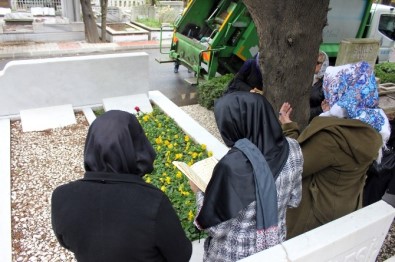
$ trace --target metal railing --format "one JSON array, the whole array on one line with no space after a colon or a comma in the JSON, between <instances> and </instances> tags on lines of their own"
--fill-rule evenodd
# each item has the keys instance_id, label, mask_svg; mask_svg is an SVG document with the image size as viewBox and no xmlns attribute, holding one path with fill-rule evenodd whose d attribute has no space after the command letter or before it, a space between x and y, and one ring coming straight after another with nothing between
<instances>
[{"instance_id":1,"label":"metal railing","mask_svg":"<svg viewBox=\"0 0 395 262\"><path fill-rule=\"evenodd\" d=\"M61 5L62 0L11 0L11 6L13 10L19 10L30 11L31 6L32 7L50 7L55 9L56 11L61 10L62 4Z\"/></svg>"}]
</instances>

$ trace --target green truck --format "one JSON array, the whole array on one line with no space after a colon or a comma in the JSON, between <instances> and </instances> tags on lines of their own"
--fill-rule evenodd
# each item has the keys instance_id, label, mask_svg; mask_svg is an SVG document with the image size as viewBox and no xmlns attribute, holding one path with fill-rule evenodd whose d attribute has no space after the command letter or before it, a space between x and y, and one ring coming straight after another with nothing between
<instances>
[{"instance_id":1,"label":"green truck","mask_svg":"<svg viewBox=\"0 0 395 262\"><path fill-rule=\"evenodd\" d=\"M258 38L255 25L246 7L241 0L237 1L233 0L191 0L175 23L174 31L170 49L166 51L170 59L166 62L173 61L186 67L195 73L196 79L202 78L207 80L212 78L217 74L236 73L246 59L253 57L258 51ZM326 52L331 59L335 59L338 53L340 41L346 38L356 38L369 37L370 29L368 25L372 24L372 19L380 19L380 17L371 14L372 0L330 0L330 10L328 14L328 23L323 32L323 43L319 49ZM395 21L395 14L389 10L389 23ZM391 46L393 48L394 39L389 39Z\"/></svg>"}]
</instances>

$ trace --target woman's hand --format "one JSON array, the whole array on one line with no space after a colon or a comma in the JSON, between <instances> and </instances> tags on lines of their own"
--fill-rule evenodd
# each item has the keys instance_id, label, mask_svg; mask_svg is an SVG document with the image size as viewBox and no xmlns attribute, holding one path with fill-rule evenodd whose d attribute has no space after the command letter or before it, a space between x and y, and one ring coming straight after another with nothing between
<instances>
[{"instance_id":1,"label":"woman's hand","mask_svg":"<svg viewBox=\"0 0 395 262\"><path fill-rule=\"evenodd\" d=\"M189 179L189 184L192 191L196 194L200 189L190 180Z\"/></svg>"},{"instance_id":2,"label":"woman's hand","mask_svg":"<svg viewBox=\"0 0 395 262\"><path fill-rule=\"evenodd\" d=\"M290 115L292 111L292 109L291 105L287 102L285 102L281 107L279 113L279 120L281 123L282 124L290 123L293 121L290 119Z\"/></svg>"},{"instance_id":3,"label":"woman's hand","mask_svg":"<svg viewBox=\"0 0 395 262\"><path fill-rule=\"evenodd\" d=\"M324 99L321 104L321 109L322 107L323 112L325 112L329 111L330 107L328 101L325 99Z\"/></svg>"},{"instance_id":4,"label":"woman's hand","mask_svg":"<svg viewBox=\"0 0 395 262\"><path fill-rule=\"evenodd\" d=\"M255 87L249 91L252 93L257 93L263 95L263 91L259 89L256 87Z\"/></svg>"}]
</instances>

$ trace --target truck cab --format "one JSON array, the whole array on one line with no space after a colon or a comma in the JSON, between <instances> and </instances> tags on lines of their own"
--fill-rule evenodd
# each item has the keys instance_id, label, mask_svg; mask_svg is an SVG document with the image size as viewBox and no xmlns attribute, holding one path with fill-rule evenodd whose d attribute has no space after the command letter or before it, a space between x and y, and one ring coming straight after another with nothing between
<instances>
[{"instance_id":1,"label":"truck cab","mask_svg":"<svg viewBox=\"0 0 395 262\"><path fill-rule=\"evenodd\" d=\"M378 63L386 62L389 61L390 53L394 52L395 34L395 8L391 6L384 5L378 4L373 4L371 9L368 26L367 25L364 37L369 38L373 38L379 40L380 44L380 48L377 60Z\"/></svg>"}]
</instances>

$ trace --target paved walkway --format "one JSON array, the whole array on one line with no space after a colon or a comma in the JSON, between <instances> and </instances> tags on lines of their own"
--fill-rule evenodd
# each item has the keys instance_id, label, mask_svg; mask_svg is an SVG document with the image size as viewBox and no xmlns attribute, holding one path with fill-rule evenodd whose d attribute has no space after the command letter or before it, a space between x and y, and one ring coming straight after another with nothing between
<instances>
[{"instance_id":1,"label":"paved walkway","mask_svg":"<svg viewBox=\"0 0 395 262\"><path fill-rule=\"evenodd\" d=\"M99 52L104 52L121 51L154 48L159 48L161 44L159 40L151 40L149 41L137 41L129 42L107 43L88 43L84 41L62 42L40 43L42 42L8 42L0 43L0 59L25 58L30 58L48 56L74 55L79 54L85 54ZM162 47L169 47L170 43L170 39L162 42Z\"/></svg>"}]
</instances>

